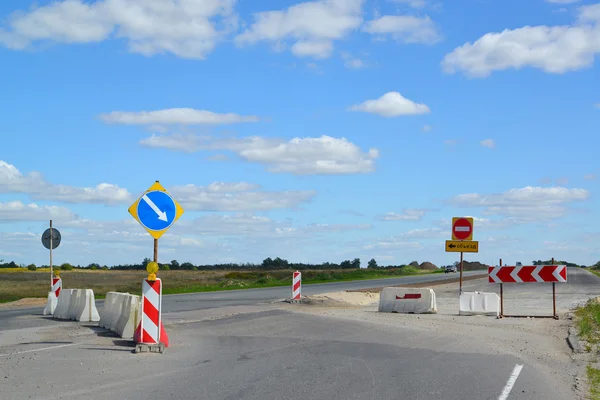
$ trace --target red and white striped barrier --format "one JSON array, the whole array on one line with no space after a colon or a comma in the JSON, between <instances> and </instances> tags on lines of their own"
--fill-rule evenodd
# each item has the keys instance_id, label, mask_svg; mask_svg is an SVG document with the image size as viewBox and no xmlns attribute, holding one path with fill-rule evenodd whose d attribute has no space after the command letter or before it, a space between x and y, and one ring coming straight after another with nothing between
<instances>
[{"instance_id":1,"label":"red and white striped barrier","mask_svg":"<svg viewBox=\"0 0 600 400\"><path fill-rule=\"evenodd\" d=\"M545 265L541 266L502 266L488 267L488 273L489 283L519 283L542 282L558 282L563 283L567 282L567 267L564 265Z\"/></svg>"},{"instance_id":2,"label":"red and white striped barrier","mask_svg":"<svg viewBox=\"0 0 600 400\"><path fill-rule=\"evenodd\" d=\"M59 297L60 292L62 288L62 280L60 277L57 277L53 278L53 283L52 290L57 298Z\"/></svg>"},{"instance_id":3,"label":"red and white striped barrier","mask_svg":"<svg viewBox=\"0 0 600 400\"><path fill-rule=\"evenodd\" d=\"M292 300L301 300L301 272L297 271L296 270L293 274L292 296Z\"/></svg>"},{"instance_id":4,"label":"red and white striped barrier","mask_svg":"<svg viewBox=\"0 0 600 400\"><path fill-rule=\"evenodd\" d=\"M47 303L43 311L43 315L53 315L57 305L58 301L58 297L62 288L62 279L59 277L54 277L52 280L52 286L51 290L48 295Z\"/></svg>"},{"instance_id":5,"label":"red and white striped barrier","mask_svg":"<svg viewBox=\"0 0 600 400\"><path fill-rule=\"evenodd\" d=\"M162 283L160 278L156 278L156 280L152 281L145 279L143 283L141 305L140 309L141 315L140 322L134 334L134 342L144 344L157 344L161 343L168 348L169 339L162 322L161 316L162 294Z\"/></svg>"}]
</instances>

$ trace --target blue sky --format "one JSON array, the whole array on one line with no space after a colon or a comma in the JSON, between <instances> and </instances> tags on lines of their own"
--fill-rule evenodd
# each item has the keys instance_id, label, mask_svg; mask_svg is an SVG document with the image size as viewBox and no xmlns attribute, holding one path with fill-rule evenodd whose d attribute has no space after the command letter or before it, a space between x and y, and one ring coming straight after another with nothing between
<instances>
[{"instance_id":1,"label":"blue sky","mask_svg":"<svg viewBox=\"0 0 600 400\"><path fill-rule=\"evenodd\" d=\"M600 50L600 3L568 0L527 1L343 0L258 2L226 0L165 0L37 1L35 7L23 1L7 0L0 3L1 148L0 153L0 259L46 264L48 256L39 239L51 218L64 237L54 262L117 264L135 262L152 255L152 239L126 210L156 179L182 204L186 214L160 239L160 261L223 262L257 262L277 256L300 262L338 262L359 257L364 264L373 257L382 265L429 261L441 265L456 261L459 255L443 251L453 216L473 216L480 253L465 256L488 264L554 258L586 264L600 261L597 190L600 108L598 54Z\"/></svg>"}]
</instances>

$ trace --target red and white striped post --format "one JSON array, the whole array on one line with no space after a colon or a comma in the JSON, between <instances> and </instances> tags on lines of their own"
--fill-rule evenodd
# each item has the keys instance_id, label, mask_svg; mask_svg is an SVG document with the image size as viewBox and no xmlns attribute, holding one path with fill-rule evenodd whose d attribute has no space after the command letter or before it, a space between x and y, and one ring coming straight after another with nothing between
<instances>
[{"instance_id":1,"label":"red and white striped post","mask_svg":"<svg viewBox=\"0 0 600 400\"><path fill-rule=\"evenodd\" d=\"M58 276L57 276L53 278L52 283L53 283L52 287L52 291L55 295L57 299L59 295L62 288L62 279Z\"/></svg>"},{"instance_id":2,"label":"red and white striped post","mask_svg":"<svg viewBox=\"0 0 600 400\"><path fill-rule=\"evenodd\" d=\"M296 270L293 274L292 296L292 300L301 300L301 272L297 271Z\"/></svg>"},{"instance_id":3,"label":"red and white striped post","mask_svg":"<svg viewBox=\"0 0 600 400\"><path fill-rule=\"evenodd\" d=\"M158 269L158 265L152 261L147 267L149 274L148 278L143 281L141 304L140 310L141 314L140 322L134 334L134 341L139 344L162 344L168 348L169 339L163 325L161 316L162 296L162 282L160 278L156 278L155 273Z\"/></svg>"}]
</instances>

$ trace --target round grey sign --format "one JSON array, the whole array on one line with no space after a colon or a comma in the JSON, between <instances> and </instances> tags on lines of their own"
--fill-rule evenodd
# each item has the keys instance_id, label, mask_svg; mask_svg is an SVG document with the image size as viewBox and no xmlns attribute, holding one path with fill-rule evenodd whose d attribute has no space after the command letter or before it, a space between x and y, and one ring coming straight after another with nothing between
<instances>
[{"instance_id":1,"label":"round grey sign","mask_svg":"<svg viewBox=\"0 0 600 400\"><path fill-rule=\"evenodd\" d=\"M59 231L57 229L53 228L52 229L48 228L42 235L41 239L44 246L48 249L50 249L50 244L51 232L52 230L52 250L58 247L61 241L61 235Z\"/></svg>"}]
</instances>

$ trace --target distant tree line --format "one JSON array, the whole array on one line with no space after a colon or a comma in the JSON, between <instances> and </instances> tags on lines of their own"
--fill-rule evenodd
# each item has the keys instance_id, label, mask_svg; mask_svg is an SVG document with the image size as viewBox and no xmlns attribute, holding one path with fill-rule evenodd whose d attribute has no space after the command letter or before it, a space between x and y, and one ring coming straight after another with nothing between
<instances>
[{"instance_id":1,"label":"distant tree line","mask_svg":"<svg viewBox=\"0 0 600 400\"><path fill-rule=\"evenodd\" d=\"M287 269L302 270L326 270L349 269L356 269L361 268L361 261L358 257L352 260L345 260L339 263L326 262L318 264L298 263L292 263L285 259L278 257L274 258L268 257L261 264L249 263L198 264L173 260L169 263L159 263L159 270L191 270L195 271L204 270L246 270L250 269L267 270L283 270ZM144 270L151 259L145 257L142 262L138 264L125 264L115 265L111 267L94 263L84 266L67 263L53 266L57 269L66 270L80 269L87 270ZM0 259L0 268L26 268L30 270L35 270L38 268L49 268L49 265L44 265L36 266L35 264L25 265L19 265L14 262L3 263ZM367 263L367 268L399 268L407 266L405 264L397 265L379 266L374 258Z\"/></svg>"},{"instance_id":2,"label":"distant tree line","mask_svg":"<svg viewBox=\"0 0 600 400\"><path fill-rule=\"evenodd\" d=\"M261 264L249 263L200 264L195 264L188 262L181 263L174 259L169 263L159 263L160 270L191 270L195 271L210 270L246 270L250 269L267 270L283 270L287 269L300 270L325 270L348 269L357 269L361 267L361 261L358 257L352 260L345 260L339 263L324 262L319 264L297 263L293 263L279 257L274 258L268 257ZM152 259L145 258L140 264L128 264L116 265L111 267L94 263L84 266L67 263L53 266L57 269L64 270L80 269L85 270L145 270L146 266ZM5 268L25 268L32 271L38 268L49 268L49 265L43 265L37 266L34 264L17 264L13 261L4 263L4 260L0 260L0 269ZM383 269L402 268L407 266L406 264L394 265L380 266L375 259L370 259L367 264L367 268L378 268ZM570 267L587 267L566 261L559 261L555 260L555 265L566 265ZM531 265L550 265L552 260L534 260ZM596 269L600 269L600 261L590 267Z\"/></svg>"}]
</instances>

